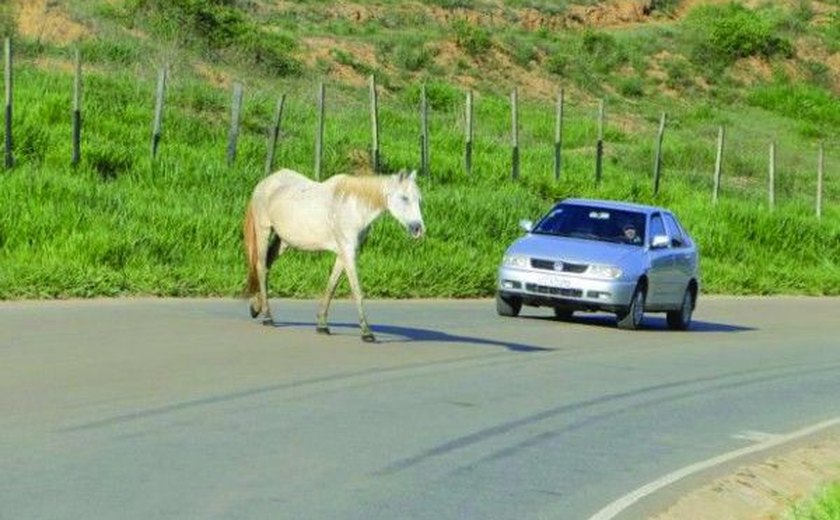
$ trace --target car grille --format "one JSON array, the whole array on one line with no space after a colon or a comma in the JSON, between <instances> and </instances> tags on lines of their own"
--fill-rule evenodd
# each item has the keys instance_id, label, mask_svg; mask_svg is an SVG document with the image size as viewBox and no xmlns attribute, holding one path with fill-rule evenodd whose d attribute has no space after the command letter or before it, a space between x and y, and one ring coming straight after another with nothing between
<instances>
[{"instance_id":1,"label":"car grille","mask_svg":"<svg viewBox=\"0 0 840 520\"><path fill-rule=\"evenodd\" d=\"M534 293L558 296L572 297L579 298L583 296L583 291L579 289L562 288L546 286L530 283L525 285L526 291Z\"/></svg>"},{"instance_id":2,"label":"car grille","mask_svg":"<svg viewBox=\"0 0 840 520\"><path fill-rule=\"evenodd\" d=\"M553 271L556 271L555 265L558 261L533 258L531 260L531 267L537 269L541 269ZM579 264L563 262L563 266L560 272L579 273L583 273L588 268L588 264Z\"/></svg>"}]
</instances>

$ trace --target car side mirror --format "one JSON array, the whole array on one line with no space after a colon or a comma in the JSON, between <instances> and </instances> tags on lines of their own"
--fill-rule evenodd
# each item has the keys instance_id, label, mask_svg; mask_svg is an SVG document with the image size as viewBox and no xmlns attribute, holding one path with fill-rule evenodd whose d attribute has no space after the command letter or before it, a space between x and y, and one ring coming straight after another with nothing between
<instances>
[{"instance_id":1,"label":"car side mirror","mask_svg":"<svg viewBox=\"0 0 840 520\"><path fill-rule=\"evenodd\" d=\"M525 231L530 233L532 230L534 225L533 221L525 219L519 221L519 226Z\"/></svg>"},{"instance_id":2,"label":"car side mirror","mask_svg":"<svg viewBox=\"0 0 840 520\"><path fill-rule=\"evenodd\" d=\"M670 238L666 235L656 235L652 238L651 245L651 249L667 248L670 243Z\"/></svg>"}]
</instances>

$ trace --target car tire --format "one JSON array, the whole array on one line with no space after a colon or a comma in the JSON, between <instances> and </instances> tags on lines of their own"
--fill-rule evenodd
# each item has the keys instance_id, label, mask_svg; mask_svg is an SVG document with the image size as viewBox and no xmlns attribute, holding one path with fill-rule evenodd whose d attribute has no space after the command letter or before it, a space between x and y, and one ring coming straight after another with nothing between
<instances>
[{"instance_id":1,"label":"car tire","mask_svg":"<svg viewBox=\"0 0 840 520\"><path fill-rule=\"evenodd\" d=\"M566 308L560 307L554 307L554 314L557 319L566 321L572 319L574 312L574 310Z\"/></svg>"},{"instance_id":2,"label":"car tire","mask_svg":"<svg viewBox=\"0 0 840 520\"><path fill-rule=\"evenodd\" d=\"M521 299L514 297L505 297L498 293L496 295L496 309L499 316L516 317L520 312L522 304Z\"/></svg>"},{"instance_id":3,"label":"car tire","mask_svg":"<svg viewBox=\"0 0 840 520\"><path fill-rule=\"evenodd\" d=\"M639 328L643 318L646 295L645 287L640 283L636 288L631 299L630 305L625 309L617 313L617 322L618 328L626 330L635 330Z\"/></svg>"},{"instance_id":4,"label":"car tire","mask_svg":"<svg viewBox=\"0 0 840 520\"><path fill-rule=\"evenodd\" d=\"M671 311L667 312L667 321L668 327L672 330L687 330L690 326L692 315L694 308L694 295L692 290L689 286L685 291L681 307L678 311Z\"/></svg>"}]
</instances>

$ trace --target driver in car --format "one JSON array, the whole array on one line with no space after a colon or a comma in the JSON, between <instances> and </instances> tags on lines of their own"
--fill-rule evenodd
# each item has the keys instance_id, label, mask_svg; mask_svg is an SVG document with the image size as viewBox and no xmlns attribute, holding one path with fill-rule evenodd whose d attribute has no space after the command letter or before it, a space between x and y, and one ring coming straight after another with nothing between
<instances>
[{"instance_id":1,"label":"driver in car","mask_svg":"<svg viewBox=\"0 0 840 520\"><path fill-rule=\"evenodd\" d=\"M635 226L631 224L626 224L623 228L623 237L626 242L636 244L641 243L641 239L638 235Z\"/></svg>"}]
</instances>

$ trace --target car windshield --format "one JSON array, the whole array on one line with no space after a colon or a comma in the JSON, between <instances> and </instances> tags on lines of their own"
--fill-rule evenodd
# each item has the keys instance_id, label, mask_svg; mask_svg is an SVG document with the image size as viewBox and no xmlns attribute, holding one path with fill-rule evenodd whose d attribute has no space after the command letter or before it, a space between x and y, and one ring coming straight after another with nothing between
<instances>
[{"instance_id":1,"label":"car windshield","mask_svg":"<svg viewBox=\"0 0 840 520\"><path fill-rule=\"evenodd\" d=\"M555 207L537 223L531 232L538 234L559 236L637 245L643 245L645 237L645 213L613 209L595 206L572 204L560 204Z\"/></svg>"}]
</instances>

